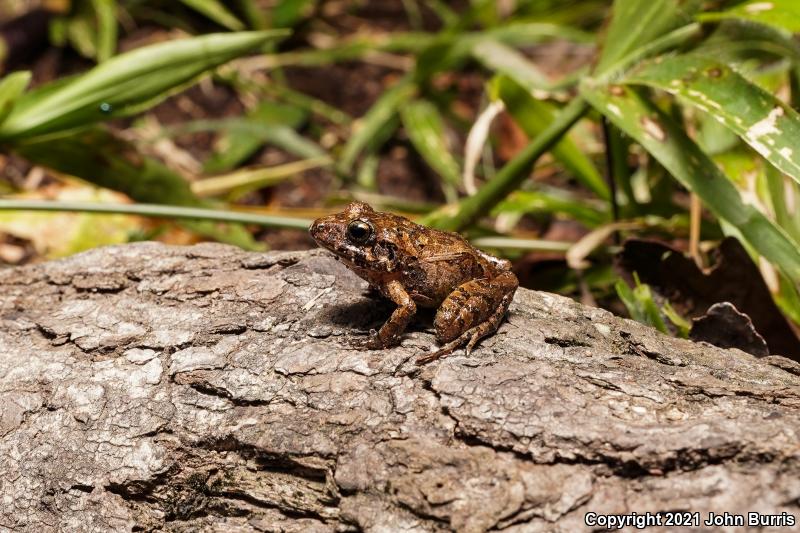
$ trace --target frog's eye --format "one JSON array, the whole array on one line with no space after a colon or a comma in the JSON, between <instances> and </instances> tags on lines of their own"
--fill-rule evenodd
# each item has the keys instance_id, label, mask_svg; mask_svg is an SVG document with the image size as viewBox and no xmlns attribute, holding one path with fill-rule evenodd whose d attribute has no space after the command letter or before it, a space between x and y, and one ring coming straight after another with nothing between
<instances>
[{"instance_id":1,"label":"frog's eye","mask_svg":"<svg viewBox=\"0 0 800 533\"><path fill-rule=\"evenodd\" d=\"M373 233L373 228L369 223L362 220L354 220L349 223L347 227L346 233L348 240L356 244L363 244L369 240Z\"/></svg>"}]
</instances>

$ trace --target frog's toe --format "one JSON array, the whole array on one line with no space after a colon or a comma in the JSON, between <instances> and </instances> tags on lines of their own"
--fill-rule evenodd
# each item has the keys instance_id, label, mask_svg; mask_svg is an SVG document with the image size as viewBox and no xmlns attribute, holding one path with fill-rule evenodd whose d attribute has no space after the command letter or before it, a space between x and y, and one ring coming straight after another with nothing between
<instances>
[{"instance_id":1,"label":"frog's toe","mask_svg":"<svg viewBox=\"0 0 800 533\"><path fill-rule=\"evenodd\" d=\"M443 345L439 350L429 353L418 358L415 363L420 366L431 362L446 356L462 346L465 342L460 338Z\"/></svg>"},{"instance_id":2,"label":"frog's toe","mask_svg":"<svg viewBox=\"0 0 800 533\"><path fill-rule=\"evenodd\" d=\"M469 356L472 352L475 346L483 339L486 334L483 330L483 328L473 328L472 334L465 348L466 355Z\"/></svg>"},{"instance_id":3,"label":"frog's toe","mask_svg":"<svg viewBox=\"0 0 800 533\"><path fill-rule=\"evenodd\" d=\"M385 347L380 338L376 330L372 329L366 338L362 337L358 337L350 340L349 344L353 347L362 350L374 350L381 349Z\"/></svg>"}]
</instances>

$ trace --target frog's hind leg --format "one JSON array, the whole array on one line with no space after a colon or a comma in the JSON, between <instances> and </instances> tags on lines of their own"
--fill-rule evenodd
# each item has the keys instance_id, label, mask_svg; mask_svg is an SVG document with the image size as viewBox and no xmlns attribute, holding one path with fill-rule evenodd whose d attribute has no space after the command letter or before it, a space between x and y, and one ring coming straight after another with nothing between
<instances>
[{"instance_id":1,"label":"frog's hind leg","mask_svg":"<svg viewBox=\"0 0 800 533\"><path fill-rule=\"evenodd\" d=\"M467 356L481 339L497 330L505 315L518 285L517 277L512 272L505 272L492 280L481 279L470 281L456 288L444 301L438 311L434 323L438 342L446 343L437 351L418 358L415 364L422 365L440 358L465 345Z\"/></svg>"}]
</instances>

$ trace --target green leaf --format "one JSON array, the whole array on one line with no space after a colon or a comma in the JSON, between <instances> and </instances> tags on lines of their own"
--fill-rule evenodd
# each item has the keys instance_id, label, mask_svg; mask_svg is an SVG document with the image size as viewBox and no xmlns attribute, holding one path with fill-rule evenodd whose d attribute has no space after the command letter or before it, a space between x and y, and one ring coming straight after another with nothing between
<instances>
[{"instance_id":1,"label":"green leaf","mask_svg":"<svg viewBox=\"0 0 800 533\"><path fill-rule=\"evenodd\" d=\"M428 164L432 168L447 182L454 186L459 184L461 180L461 174L459 166L446 142L444 122L437 108L427 100L417 100L403 106L400 111L402 122L406 132L414 146Z\"/></svg>"},{"instance_id":2,"label":"green leaf","mask_svg":"<svg viewBox=\"0 0 800 533\"><path fill-rule=\"evenodd\" d=\"M307 114L295 106L279 104L265 100L243 118L239 119L206 120L187 123L177 129L181 131L225 131L217 144L215 153L206 161L204 171L212 173L225 172L238 166L254 155L266 143L271 143L298 156L306 158L319 157L325 152L317 145L299 135L296 131L307 118Z\"/></svg>"},{"instance_id":3,"label":"green leaf","mask_svg":"<svg viewBox=\"0 0 800 533\"><path fill-rule=\"evenodd\" d=\"M272 26L278 28L288 28L293 27L299 22L308 16L314 9L317 0L280 0L271 11L272 22Z\"/></svg>"},{"instance_id":4,"label":"green leaf","mask_svg":"<svg viewBox=\"0 0 800 533\"><path fill-rule=\"evenodd\" d=\"M530 138L534 138L542 133L553 120L556 113L555 106L535 98L525 88L508 77L500 76L492 80L492 88L503 102L514 119ZM551 149L552 153L577 180L585 185L602 199L610 200L610 194L606 183L593 164L574 143L569 137L565 136Z\"/></svg>"},{"instance_id":5,"label":"green leaf","mask_svg":"<svg viewBox=\"0 0 800 533\"><path fill-rule=\"evenodd\" d=\"M258 0L235 0L238 13L240 13L243 19L250 29L261 30L268 29L270 25L267 15L266 10L262 9Z\"/></svg>"},{"instance_id":6,"label":"green leaf","mask_svg":"<svg viewBox=\"0 0 800 533\"><path fill-rule=\"evenodd\" d=\"M6 119L29 83L31 79L31 72L27 71L20 71L5 76L0 82L0 125Z\"/></svg>"},{"instance_id":7,"label":"green leaf","mask_svg":"<svg viewBox=\"0 0 800 533\"><path fill-rule=\"evenodd\" d=\"M233 31L240 31L245 29L244 24L225 7L225 5L217 0L178 0L183 4L200 13L222 26Z\"/></svg>"},{"instance_id":8,"label":"green leaf","mask_svg":"<svg viewBox=\"0 0 800 533\"><path fill-rule=\"evenodd\" d=\"M399 110L417 91L416 85L408 78L404 78L395 85L384 92L363 117L353 123L353 132L343 149L339 163L342 172L349 173L359 155L392 120L396 118Z\"/></svg>"},{"instance_id":9,"label":"green leaf","mask_svg":"<svg viewBox=\"0 0 800 533\"><path fill-rule=\"evenodd\" d=\"M710 159L684 132L670 117L630 88L622 86L593 87L591 79L582 84L581 93L597 111L604 114L618 127L638 142L681 183L699 196L708 208L718 217L736 227L751 245L764 257L780 267L795 281L800 281L800 247L789 238L786 233L770 221L754 206L745 202L733 184Z\"/></svg>"},{"instance_id":10,"label":"green leaf","mask_svg":"<svg viewBox=\"0 0 800 533\"><path fill-rule=\"evenodd\" d=\"M467 37L474 40L489 38L511 46L521 46L533 44L549 39L560 39L589 44L595 41L594 35L571 26L541 22L526 22L514 22L488 29L482 32L467 33ZM467 42L465 46L472 48L473 42ZM464 52L469 53L469 49Z\"/></svg>"},{"instance_id":11,"label":"green leaf","mask_svg":"<svg viewBox=\"0 0 800 533\"><path fill-rule=\"evenodd\" d=\"M681 26L690 23L700 6L700 0L615 0L613 7L613 14L600 59L595 72L599 74L604 73L630 54Z\"/></svg>"},{"instance_id":12,"label":"green leaf","mask_svg":"<svg viewBox=\"0 0 800 533\"><path fill-rule=\"evenodd\" d=\"M298 176L305 171L330 165L331 161L329 157L324 156L318 158L288 163L271 167L256 168L239 170L230 174L196 181L192 183L192 191L200 196L213 196L225 193L230 193L229 197L237 198L249 192L260 188L269 187Z\"/></svg>"},{"instance_id":13,"label":"green leaf","mask_svg":"<svg viewBox=\"0 0 800 533\"><path fill-rule=\"evenodd\" d=\"M665 301L661 309L662 314L668 318L677 331L677 336L684 338L688 338L691 327L691 323L677 312L668 301Z\"/></svg>"},{"instance_id":14,"label":"green leaf","mask_svg":"<svg viewBox=\"0 0 800 533\"><path fill-rule=\"evenodd\" d=\"M618 280L615 284L615 289L619 298L625 306L631 318L636 321L642 323L647 323L647 318L640 305L632 289L628 286L626 282L622 280Z\"/></svg>"},{"instance_id":15,"label":"green leaf","mask_svg":"<svg viewBox=\"0 0 800 533\"><path fill-rule=\"evenodd\" d=\"M642 84L661 89L677 96L683 101L711 115L736 134L780 170L800 182L800 147L796 144L800 136L800 115L771 94L751 83L729 67L712 59L695 55L682 55L661 58L648 62L625 78L624 83Z\"/></svg>"},{"instance_id":16,"label":"green leaf","mask_svg":"<svg viewBox=\"0 0 800 533\"><path fill-rule=\"evenodd\" d=\"M793 33L800 32L800 4L795 0L749 0L725 11L719 12L709 12L698 15L697 19L701 21L714 21L734 18L757 22L779 28Z\"/></svg>"},{"instance_id":17,"label":"green leaf","mask_svg":"<svg viewBox=\"0 0 800 533\"><path fill-rule=\"evenodd\" d=\"M66 39L76 51L87 58L102 62L113 56L116 50L117 42L117 22L116 18L117 6L116 0L84 0L75 3L74 12L67 17L57 19L51 31L51 40L63 47Z\"/></svg>"},{"instance_id":18,"label":"green leaf","mask_svg":"<svg viewBox=\"0 0 800 533\"><path fill-rule=\"evenodd\" d=\"M765 175L769 200L777 222L796 242L800 242L800 209L797 208L800 201L800 186L787 178L772 166L766 166Z\"/></svg>"},{"instance_id":19,"label":"green leaf","mask_svg":"<svg viewBox=\"0 0 800 533\"><path fill-rule=\"evenodd\" d=\"M714 32L699 45L693 49L693 53L714 58L721 62L740 64L748 59L756 59L759 63L765 59L791 59L796 63L800 58L800 45L791 35L779 28L753 23L740 19L729 19L718 25Z\"/></svg>"},{"instance_id":20,"label":"green leaf","mask_svg":"<svg viewBox=\"0 0 800 533\"><path fill-rule=\"evenodd\" d=\"M102 62L109 60L115 54L117 45L117 21L116 16L117 4L116 0L92 0L92 4L96 15L98 27L96 52L97 52L97 61Z\"/></svg>"},{"instance_id":21,"label":"green leaf","mask_svg":"<svg viewBox=\"0 0 800 533\"><path fill-rule=\"evenodd\" d=\"M136 201L192 207L199 207L207 205L193 194L188 184L182 177L155 160L142 155L133 145L115 137L105 130L97 128L84 131L79 134L69 135L39 141L35 140L19 143L14 149L29 161L90 182L102 187L122 192ZM187 224L191 229L209 237L250 249L258 247L248 232L238 226L218 226L208 222L192 222Z\"/></svg>"},{"instance_id":22,"label":"green leaf","mask_svg":"<svg viewBox=\"0 0 800 533\"><path fill-rule=\"evenodd\" d=\"M153 204L128 204L91 202L0 199L0 212L17 210L24 211L67 212L79 212L105 214L122 214L169 219L200 220L246 224L252 224L264 227L303 230L307 230L313 221L304 218L252 213L252 212Z\"/></svg>"},{"instance_id":23,"label":"green leaf","mask_svg":"<svg viewBox=\"0 0 800 533\"><path fill-rule=\"evenodd\" d=\"M228 171L239 166L250 158L265 144L273 145L301 158L315 158L324 156L326 152L317 144L301 135L289 126L282 124L261 123L248 119L224 119L220 121L198 121L194 123L186 123L187 130L212 131L218 129L228 131L217 145L217 152L208 159L204 166L204 170L209 173L216 173Z\"/></svg>"},{"instance_id":24,"label":"green leaf","mask_svg":"<svg viewBox=\"0 0 800 533\"><path fill-rule=\"evenodd\" d=\"M800 287L789 280L783 275L780 276L780 289L779 293L775 295L775 301L788 318L790 318L796 325L800 325Z\"/></svg>"},{"instance_id":25,"label":"green leaf","mask_svg":"<svg viewBox=\"0 0 800 533\"><path fill-rule=\"evenodd\" d=\"M252 50L285 33L280 31L217 34L150 45L115 57L89 71L55 88L45 86L22 97L0 129L0 139L7 140L24 138L61 131L128 114L139 110L144 103L152 103L154 99L168 97L169 91L194 79L204 72Z\"/></svg>"},{"instance_id":26,"label":"green leaf","mask_svg":"<svg viewBox=\"0 0 800 533\"><path fill-rule=\"evenodd\" d=\"M532 214L539 213L562 214L573 220L577 220L588 227L592 228L609 221L609 216L603 210L593 206L587 202L573 197L564 190L554 188L549 191L516 191L496 206L492 212L493 216L503 213L519 213Z\"/></svg>"},{"instance_id":27,"label":"green leaf","mask_svg":"<svg viewBox=\"0 0 800 533\"><path fill-rule=\"evenodd\" d=\"M472 49L472 56L486 67L497 73L507 75L528 91L539 90L551 91L554 85L538 67L517 50L497 41L489 39L485 39L477 42Z\"/></svg>"},{"instance_id":28,"label":"green leaf","mask_svg":"<svg viewBox=\"0 0 800 533\"><path fill-rule=\"evenodd\" d=\"M494 206L515 190L521 186L528 176L531 169L540 156L552 148L589 109L588 103L582 98L574 98L567 106L560 110L558 114L542 133L535 138L497 173L495 177L483 185L476 194L460 201L455 212L448 206L425 217L422 223L442 229L453 231L461 230L480 217L489 213Z\"/></svg>"},{"instance_id":29,"label":"green leaf","mask_svg":"<svg viewBox=\"0 0 800 533\"><path fill-rule=\"evenodd\" d=\"M614 285L618 295L627 308L629 313L634 320L652 327L663 333L669 333L658 305L655 301L654 297L649 285L641 283L636 272L634 276L635 287L631 290L624 281L620 280Z\"/></svg>"},{"instance_id":30,"label":"green leaf","mask_svg":"<svg viewBox=\"0 0 800 533\"><path fill-rule=\"evenodd\" d=\"M426 42L426 47L416 55L416 81L425 81L436 72L458 69L471 55L476 45L485 41L489 41L508 46L523 46L553 39L564 39L579 42L587 42L591 40L590 34L569 27L543 23L512 23L479 32L447 33L436 34L431 38L430 34L417 39L417 43Z\"/></svg>"}]
</instances>

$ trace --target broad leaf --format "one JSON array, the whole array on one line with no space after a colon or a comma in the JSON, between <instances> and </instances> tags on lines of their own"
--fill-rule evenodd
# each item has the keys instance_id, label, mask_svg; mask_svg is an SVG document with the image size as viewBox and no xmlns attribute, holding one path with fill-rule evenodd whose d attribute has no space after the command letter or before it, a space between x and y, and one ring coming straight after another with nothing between
<instances>
[{"instance_id":1,"label":"broad leaf","mask_svg":"<svg viewBox=\"0 0 800 533\"><path fill-rule=\"evenodd\" d=\"M800 115L771 94L751 83L729 67L712 59L695 55L683 55L660 58L646 64L629 75L623 82L651 86L675 94L682 100L711 115L739 136L773 165L800 183L800 146L796 143L800 137Z\"/></svg>"},{"instance_id":2,"label":"broad leaf","mask_svg":"<svg viewBox=\"0 0 800 533\"><path fill-rule=\"evenodd\" d=\"M663 112L630 88L622 86L610 86L594 87L590 79L582 84L582 94L597 110L639 143L681 183L700 197L707 207L719 218L734 226L750 244L755 249L768 260L779 266L796 282L800 281L800 247L754 206L745 202L734 185L709 158L684 132L681 127Z\"/></svg>"},{"instance_id":3,"label":"broad leaf","mask_svg":"<svg viewBox=\"0 0 800 533\"><path fill-rule=\"evenodd\" d=\"M15 139L56 132L139 111L142 104L168 96L170 91L192 80L204 72L252 50L285 33L281 31L218 34L151 45L116 56L86 73L54 88L46 85L23 96L0 128L0 139Z\"/></svg>"},{"instance_id":4,"label":"broad leaf","mask_svg":"<svg viewBox=\"0 0 800 533\"><path fill-rule=\"evenodd\" d=\"M702 21L713 21L734 18L758 22L785 30L793 33L800 32L800 3L796 0L749 0L725 11L704 13L696 18Z\"/></svg>"}]
</instances>

